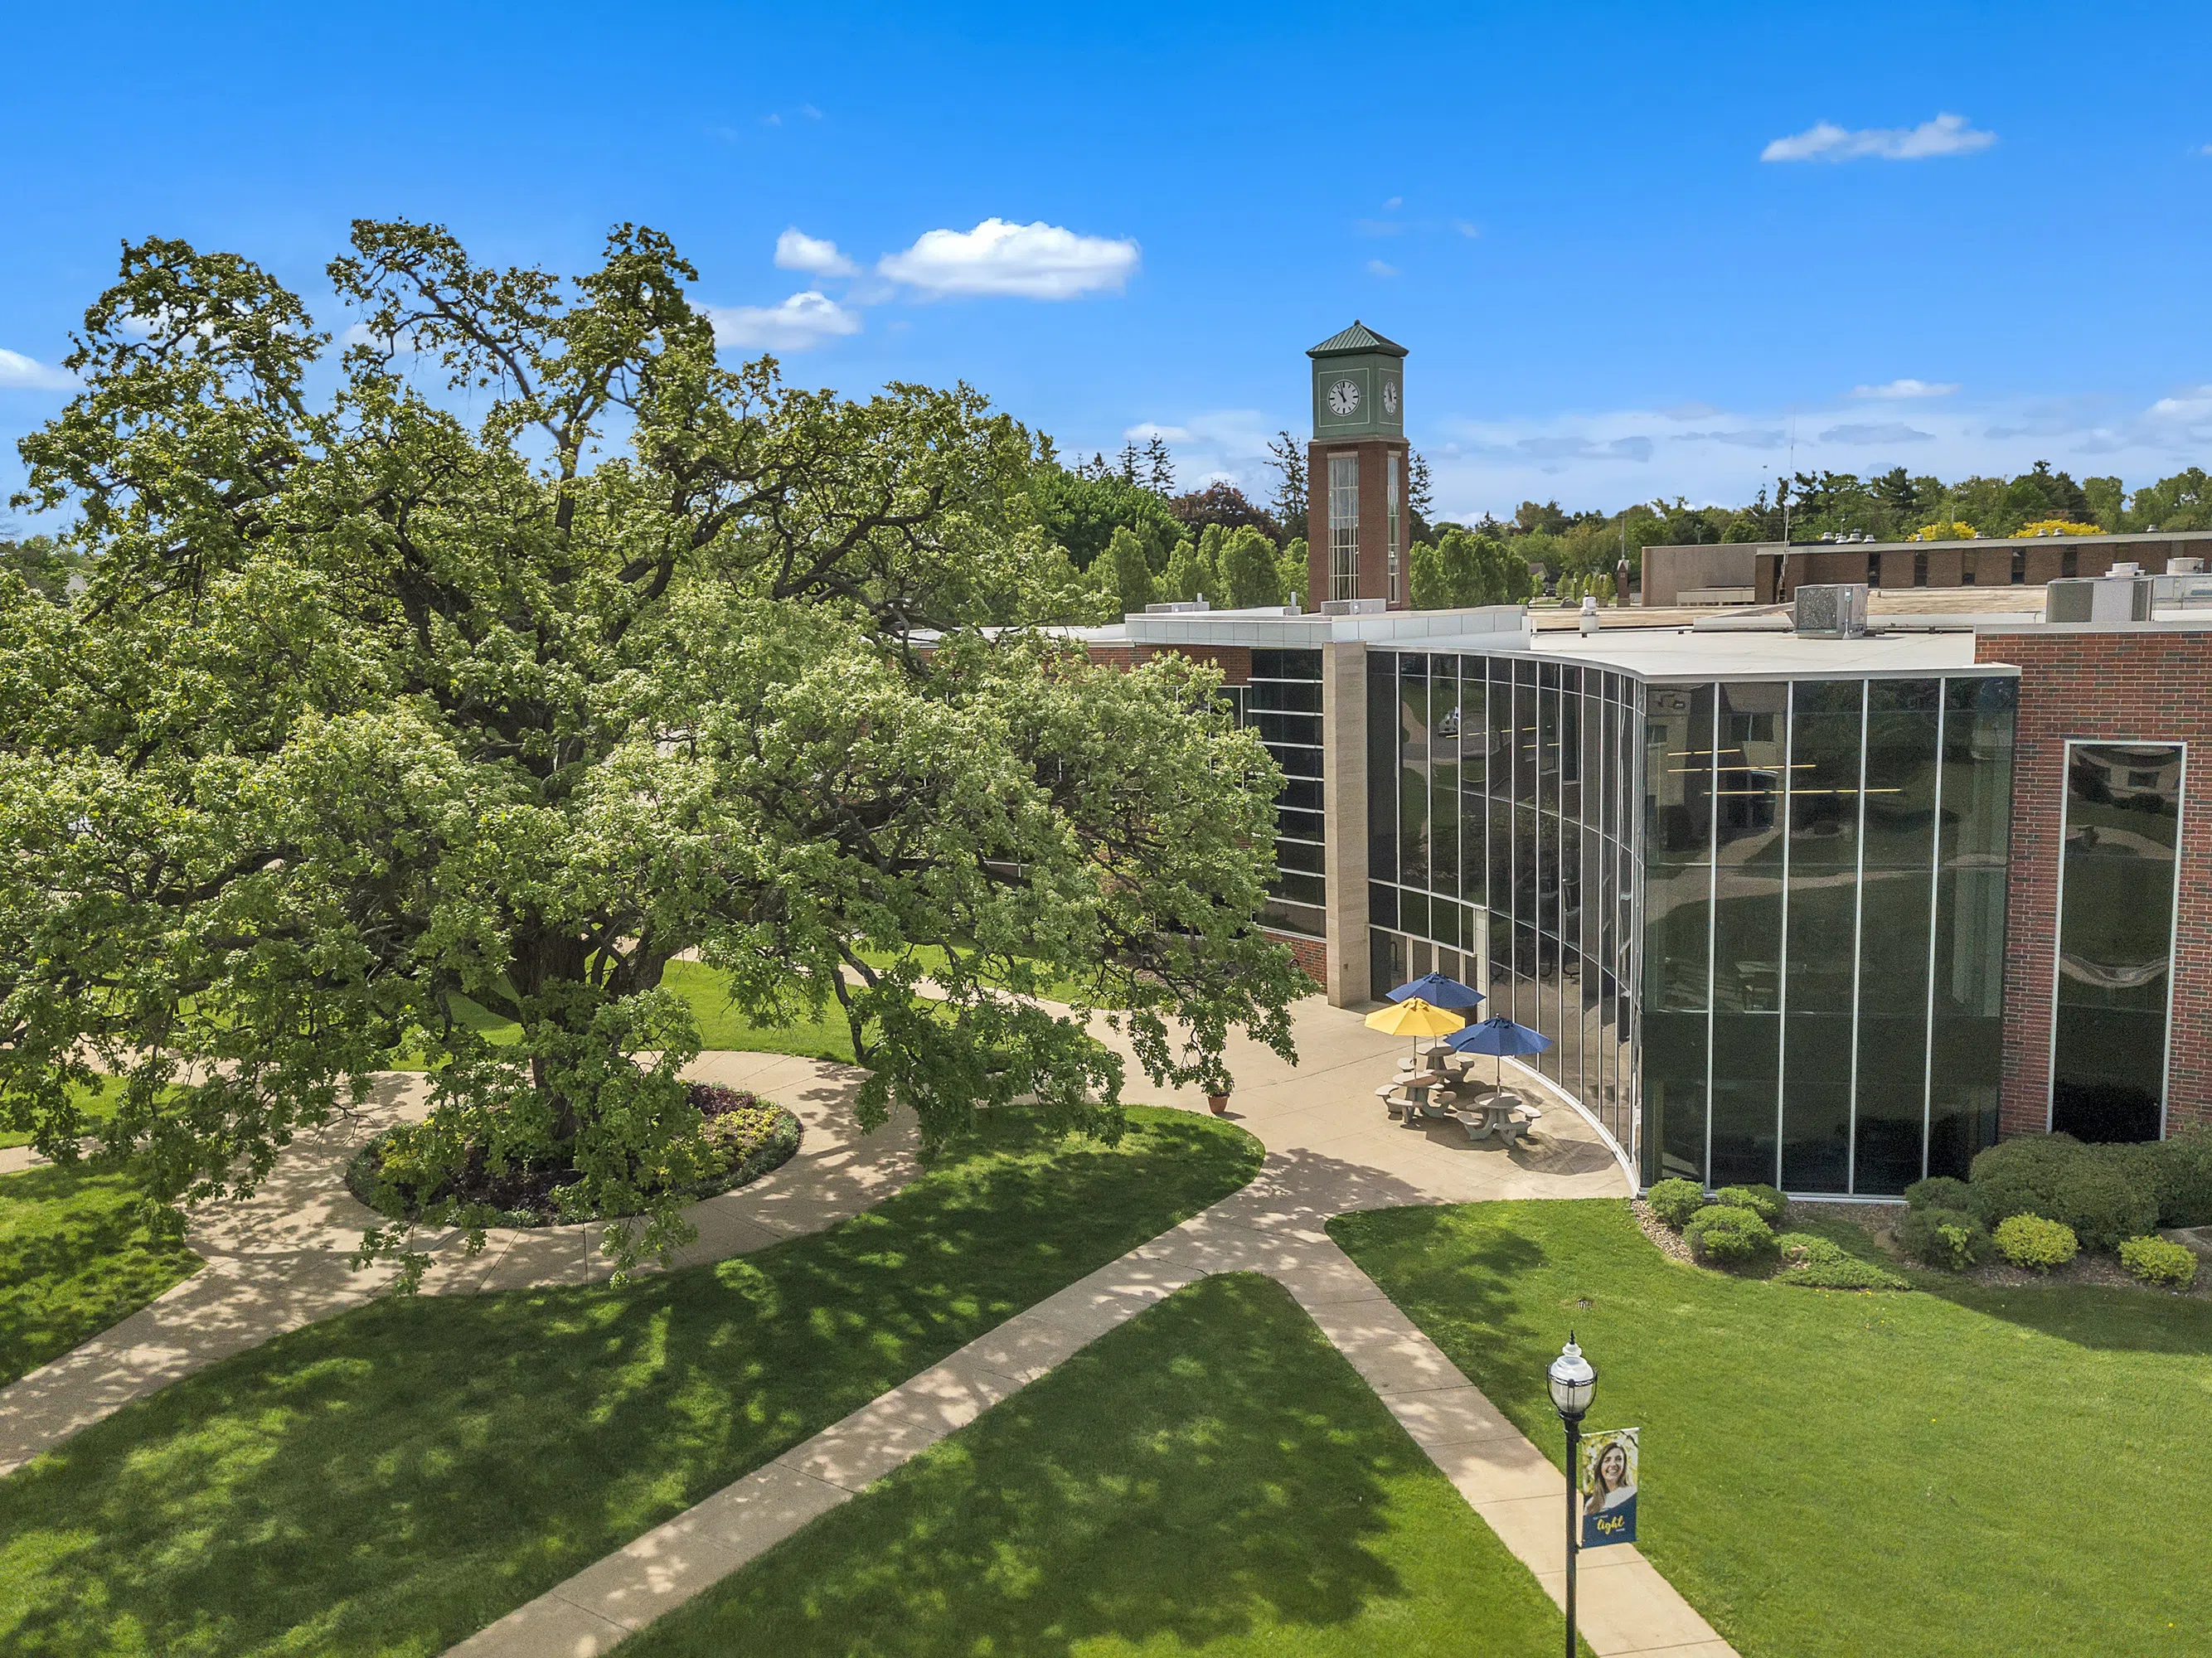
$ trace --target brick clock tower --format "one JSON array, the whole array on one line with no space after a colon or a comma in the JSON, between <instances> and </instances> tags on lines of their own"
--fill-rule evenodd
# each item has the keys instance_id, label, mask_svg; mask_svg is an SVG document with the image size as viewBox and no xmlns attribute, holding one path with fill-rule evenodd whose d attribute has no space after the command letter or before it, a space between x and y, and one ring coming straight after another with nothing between
<instances>
[{"instance_id":1,"label":"brick clock tower","mask_svg":"<svg viewBox=\"0 0 2212 1658\"><path fill-rule=\"evenodd\" d=\"M1409 607L1407 554L1411 534L1407 473L1409 446L1403 434L1403 362L1407 350L1358 323L1311 348L1314 434L1308 451L1310 598L1381 600L1391 610Z\"/></svg>"}]
</instances>

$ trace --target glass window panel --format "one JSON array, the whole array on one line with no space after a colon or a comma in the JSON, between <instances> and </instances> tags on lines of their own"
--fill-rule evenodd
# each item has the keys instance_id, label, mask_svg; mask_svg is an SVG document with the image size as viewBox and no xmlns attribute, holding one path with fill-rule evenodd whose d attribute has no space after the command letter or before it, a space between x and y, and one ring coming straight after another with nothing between
<instances>
[{"instance_id":1,"label":"glass window panel","mask_svg":"<svg viewBox=\"0 0 2212 1658\"><path fill-rule=\"evenodd\" d=\"M1945 681L1942 771L1942 862L2004 862L2008 853L2018 681L2008 677L1973 677Z\"/></svg>"},{"instance_id":2,"label":"glass window panel","mask_svg":"<svg viewBox=\"0 0 2212 1658\"><path fill-rule=\"evenodd\" d=\"M1396 653L1371 651L1368 659L1368 819L1370 842L1370 871L1379 878L1395 876L1398 867L1396 811L1398 778Z\"/></svg>"},{"instance_id":3,"label":"glass window panel","mask_svg":"<svg viewBox=\"0 0 2212 1658\"><path fill-rule=\"evenodd\" d=\"M1559 800L1561 732L1560 699L1555 665L1540 665L1535 757L1537 768L1537 803L1541 810L1557 811Z\"/></svg>"},{"instance_id":4,"label":"glass window panel","mask_svg":"<svg viewBox=\"0 0 2212 1658\"><path fill-rule=\"evenodd\" d=\"M1400 800L1399 804L1400 879L1404 885L1426 888L1429 884L1429 689L1426 658L1419 653L1400 653Z\"/></svg>"},{"instance_id":5,"label":"glass window panel","mask_svg":"<svg viewBox=\"0 0 2212 1658\"><path fill-rule=\"evenodd\" d=\"M1285 871L1268 889L1271 893L1295 902L1319 905L1325 903L1325 884L1321 877Z\"/></svg>"},{"instance_id":6,"label":"glass window panel","mask_svg":"<svg viewBox=\"0 0 2212 1658\"><path fill-rule=\"evenodd\" d=\"M1570 667L1564 671L1559 702L1559 808L1564 816L1577 817L1581 810L1581 780L1583 768L1583 734L1582 701L1576 683L1580 675L1580 670Z\"/></svg>"},{"instance_id":7,"label":"glass window panel","mask_svg":"<svg viewBox=\"0 0 2212 1658\"><path fill-rule=\"evenodd\" d=\"M1654 1155L1644 1167L1648 1179L1678 1177L1705 1182L1707 1027L1706 1015L1656 1011L1647 1007L1643 1017L1643 1045L1640 1053L1645 1144Z\"/></svg>"},{"instance_id":8,"label":"glass window panel","mask_svg":"<svg viewBox=\"0 0 2212 1658\"><path fill-rule=\"evenodd\" d=\"M1460 825L1463 896L1480 906L1488 902L1488 856L1486 841L1488 752L1491 742L1486 691L1486 661L1479 657L1462 658L1461 764L1462 803Z\"/></svg>"},{"instance_id":9,"label":"glass window panel","mask_svg":"<svg viewBox=\"0 0 2212 1658\"><path fill-rule=\"evenodd\" d=\"M1322 686L1317 683L1286 683L1256 680L1246 687L1245 707L1252 712L1282 711L1318 714L1322 713Z\"/></svg>"},{"instance_id":10,"label":"glass window panel","mask_svg":"<svg viewBox=\"0 0 2212 1658\"><path fill-rule=\"evenodd\" d=\"M1257 679L1304 680L1319 683L1322 676L1322 653L1316 649L1256 649L1252 652L1251 677Z\"/></svg>"},{"instance_id":11,"label":"glass window panel","mask_svg":"<svg viewBox=\"0 0 2212 1658\"><path fill-rule=\"evenodd\" d=\"M1294 810L1279 806L1276 815L1278 835L1317 842L1323 840L1326 817L1321 812Z\"/></svg>"},{"instance_id":12,"label":"glass window panel","mask_svg":"<svg viewBox=\"0 0 2212 1658\"><path fill-rule=\"evenodd\" d=\"M1897 1196L1921 1175L1925 1090L1926 1023L1924 1007L1908 1013L1860 1012L1856 1039L1856 1149L1854 1191L1860 1195Z\"/></svg>"},{"instance_id":13,"label":"glass window panel","mask_svg":"<svg viewBox=\"0 0 2212 1658\"><path fill-rule=\"evenodd\" d=\"M1537 703L1534 663L1516 662L1512 712L1514 797L1516 800L1534 803L1537 791Z\"/></svg>"},{"instance_id":14,"label":"glass window panel","mask_svg":"<svg viewBox=\"0 0 2212 1658\"><path fill-rule=\"evenodd\" d=\"M1711 1151L1711 1180L1715 1186L1736 1183L1778 1183L1777 1138L1780 1017L1771 1013L1717 1012L1712 1016Z\"/></svg>"},{"instance_id":15,"label":"glass window panel","mask_svg":"<svg viewBox=\"0 0 2212 1658\"><path fill-rule=\"evenodd\" d=\"M1278 747L1269 750L1287 777L1318 780L1322 776L1322 751L1318 749Z\"/></svg>"},{"instance_id":16,"label":"glass window panel","mask_svg":"<svg viewBox=\"0 0 2212 1658\"><path fill-rule=\"evenodd\" d=\"M1248 723L1267 744L1288 744L1319 748L1322 744L1322 722L1319 714L1285 713L1255 710L1248 714Z\"/></svg>"},{"instance_id":17,"label":"glass window panel","mask_svg":"<svg viewBox=\"0 0 2212 1658\"><path fill-rule=\"evenodd\" d=\"M1371 926L1395 929L1398 925L1398 890L1395 886L1378 883L1370 883L1370 920Z\"/></svg>"},{"instance_id":18,"label":"glass window panel","mask_svg":"<svg viewBox=\"0 0 2212 1658\"><path fill-rule=\"evenodd\" d=\"M1748 872L1722 865L1714 881L1713 1006L1724 1011L1767 1012L1779 1011L1783 884L1780 871Z\"/></svg>"},{"instance_id":19,"label":"glass window panel","mask_svg":"<svg viewBox=\"0 0 2212 1658\"><path fill-rule=\"evenodd\" d=\"M1324 810L1321 784L1317 779L1289 779L1277 799L1279 805L1319 814Z\"/></svg>"},{"instance_id":20,"label":"glass window panel","mask_svg":"<svg viewBox=\"0 0 2212 1658\"><path fill-rule=\"evenodd\" d=\"M1320 908L1297 904L1273 897L1263 905L1261 920L1264 926L1318 938L1326 938L1326 913Z\"/></svg>"},{"instance_id":21,"label":"glass window panel","mask_svg":"<svg viewBox=\"0 0 2212 1658\"><path fill-rule=\"evenodd\" d=\"M1789 799L1790 854L1793 875L1799 867L1856 871L1857 858L1862 720L1865 681L1799 681L1792 688Z\"/></svg>"},{"instance_id":22,"label":"glass window panel","mask_svg":"<svg viewBox=\"0 0 2212 1658\"><path fill-rule=\"evenodd\" d=\"M2052 1063L2052 1128L2094 1142L2158 1139L2162 1125L2177 844L2184 754L2181 744L2075 744L2068 747L2055 1034Z\"/></svg>"},{"instance_id":23,"label":"glass window panel","mask_svg":"<svg viewBox=\"0 0 2212 1658\"><path fill-rule=\"evenodd\" d=\"M1279 840L1274 845L1279 869L1292 870L1319 875L1325 873L1325 847L1300 841Z\"/></svg>"},{"instance_id":24,"label":"glass window panel","mask_svg":"<svg viewBox=\"0 0 2212 1658\"><path fill-rule=\"evenodd\" d=\"M1878 680L1869 681L1866 746L1863 863L1867 868L1925 868L1931 863L1937 764L1936 749L1940 681Z\"/></svg>"},{"instance_id":25,"label":"glass window panel","mask_svg":"<svg viewBox=\"0 0 2212 1658\"><path fill-rule=\"evenodd\" d=\"M1802 873L1792 861L1787 910L1787 977L1784 1004L1790 1012L1832 1012L1849 1015L1852 1009L1859 888L1852 872L1815 868Z\"/></svg>"},{"instance_id":26,"label":"glass window panel","mask_svg":"<svg viewBox=\"0 0 2212 1658\"><path fill-rule=\"evenodd\" d=\"M1781 1187L1790 1192L1844 1193L1849 1191L1850 1149L1852 1022L1847 999L1840 1012L1790 1011L1785 1021Z\"/></svg>"},{"instance_id":27,"label":"glass window panel","mask_svg":"<svg viewBox=\"0 0 2212 1658\"><path fill-rule=\"evenodd\" d=\"M1428 741L1431 773L1431 885L1433 890L1455 896L1459 893L1460 853L1459 850L1460 788L1458 762L1463 714L1459 687L1457 657L1441 655L1432 658Z\"/></svg>"}]
</instances>

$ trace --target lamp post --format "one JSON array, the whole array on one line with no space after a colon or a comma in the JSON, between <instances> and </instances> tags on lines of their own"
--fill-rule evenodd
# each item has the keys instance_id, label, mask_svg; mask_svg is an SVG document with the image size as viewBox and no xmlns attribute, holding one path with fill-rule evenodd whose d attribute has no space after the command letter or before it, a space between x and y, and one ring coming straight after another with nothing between
<instances>
[{"instance_id":1,"label":"lamp post","mask_svg":"<svg viewBox=\"0 0 2212 1658\"><path fill-rule=\"evenodd\" d=\"M1547 1369L1547 1386L1565 1430L1566 1460L1565 1652L1568 1658L1577 1658L1577 1563L1579 1540L1577 1506L1577 1481L1581 1424L1594 1394L1596 1371L1582 1352L1571 1333L1569 1341Z\"/></svg>"}]
</instances>

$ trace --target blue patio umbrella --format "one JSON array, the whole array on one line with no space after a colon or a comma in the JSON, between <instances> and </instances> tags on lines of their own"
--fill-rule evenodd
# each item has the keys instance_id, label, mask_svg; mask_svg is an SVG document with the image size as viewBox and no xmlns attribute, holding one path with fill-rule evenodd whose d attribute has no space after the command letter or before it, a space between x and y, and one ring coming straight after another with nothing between
<instances>
[{"instance_id":1,"label":"blue patio umbrella","mask_svg":"<svg viewBox=\"0 0 2212 1658\"><path fill-rule=\"evenodd\" d=\"M1473 1008L1485 999L1481 993L1445 975L1433 971L1386 993L1389 1000L1400 1001L1418 998L1437 1006L1456 1011Z\"/></svg>"},{"instance_id":2,"label":"blue patio umbrella","mask_svg":"<svg viewBox=\"0 0 2212 1658\"><path fill-rule=\"evenodd\" d=\"M1445 1037L1446 1045L1456 1051L1494 1055L1499 1059L1498 1074L1502 1086L1502 1058L1543 1052L1553 1046L1553 1040L1531 1029L1499 1015L1469 1025Z\"/></svg>"}]
</instances>

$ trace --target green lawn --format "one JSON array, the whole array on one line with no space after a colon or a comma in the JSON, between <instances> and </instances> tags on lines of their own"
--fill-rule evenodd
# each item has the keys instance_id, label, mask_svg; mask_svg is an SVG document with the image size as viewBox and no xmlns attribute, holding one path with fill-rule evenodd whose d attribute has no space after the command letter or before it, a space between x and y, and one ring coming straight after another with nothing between
<instances>
[{"instance_id":1,"label":"green lawn","mask_svg":"<svg viewBox=\"0 0 2212 1658\"><path fill-rule=\"evenodd\" d=\"M121 1096L123 1085L119 1078L102 1078L95 1086L70 1085L78 1107L90 1121L88 1128L111 1117ZM0 1127L0 1150L27 1145L33 1138L29 1132Z\"/></svg>"},{"instance_id":2,"label":"green lawn","mask_svg":"<svg viewBox=\"0 0 2212 1658\"><path fill-rule=\"evenodd\" d=\"M1573 1326L1601 1376L1592 1426L1644 1426L1639 1528L1644 1552L1747 1658L1837 1655L2181 1654L2206 1649L2212 1578L2203 1521L2212 1467L2212 1304L2146 1292L2068 1287L1993 1291L1915 1271L1918 1293L1821 1292L1723 1276L1668 1261L1643 1236L1619 1201L1504 1203L1342 1216L1328 1230L1371 1276L1537 1443L1559 1455L1560 1428L1543 1389L1543 1369Z\"/></svg>"},{"instance_id":3,"label":"green lawn","mask_svg":"<svg viewBox=\"0 0 2212 1658\"><path fill-rule=\"evenodd\" d=\"M1060 1368L622 1647L625 1658L725 1658L738 1652L787 1658L1109 1658L1119 1655L1294 1655L1300 1658L1548 1655L1558 1650L1561 1619L1548 1599L1279 1284L1259 1276L1205 1279L1108 1334Z\"/></svg>"},{"instance_id":4,"label":"green lawn","mask_svg":"<svg viewBox=\"0 0 2212 1658\"><path fill-rule=\"evenodd\" d=\"M434 1654L635 1535L761 1464L1054 1290L1117 1256L1249 1180L1261 1151L1243 1132L1184 1113L1138 1108L1119 1147L1047 1137L1011 1112L864 1217L758 1254L613 1288L385 1302L278 1339L131 1406L0 1483L0 1649L11 1654Z\"/></svg>"},{"instance_id":5,"label":"green lawn","mask_svg":"<svg viewBox=\"0 0 2212 1658\"><path fill-rule=\"evenodd\" d=\"M11 1382L123 1318L174 1284L202 1264L183 1244L158 1242L149 1235L136 1209L137 1186L128 1175L80 1168L40 1167L0 1177L0 1386Z\"/></svg>"},{"instance_id":6,"label":"green lawn","mask_svg":"<svg viewBox=\"0 0 2212 1658\"><path fill-rule=\"evenodd\" d=\"M725 978L714 970L697 963L672 962L665 969L663 984L682 994L690 1006L705 1051L780 1052L850 1064L854 1059L850 1034L841 1007L833 999L820 1017L796 1025L768 1028L752 1023L730 1005ZM483 1034L489 1042L504 1047L517 1041L520 1027L462 996L453 999L456 1021ZM422 1069L420 1055L400 1055L394 1061L395 1069Z\"/></svg>"}]
</instances>

